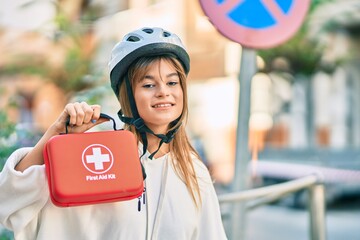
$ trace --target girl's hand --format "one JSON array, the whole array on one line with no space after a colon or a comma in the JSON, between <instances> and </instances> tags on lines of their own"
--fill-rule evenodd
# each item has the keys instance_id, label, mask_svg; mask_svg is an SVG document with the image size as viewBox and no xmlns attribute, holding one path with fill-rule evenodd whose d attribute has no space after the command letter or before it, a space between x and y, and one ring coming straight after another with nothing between
<instances>
[{"instance_id":1,"label":"girl's hand","mask_svg":"<svg viewBox=\"0 0 360 240\"><path fill-rule=\"evenodd\" d=\"M66 133L65 124L69 118L68 133L79 133L84 132L97 125L108 120L103 118L99 119L101 107L98 105L89 105L85 102L76 102L67 104L63 111L58 118L50 127L31 151L16 165L15 169L22 172L29 167L33 165L40 165L44 164L43 153L43 149L47 141L53 136L57 135L61 133Z\"/></svg>"},{"instance_id":2,"label":"girl's hand","mask_svg":"<svg viewBox=\"0 0 360 240\"><path fill-rule=\"evenodd\" d=\"M68 133L79 133L84 132L101 123L109 120L105 119L99 119L101 110L101 105L90 105L85 102L76 102L74 103L70 103L66 105L62 113L51 127L57 133L65 133L66 129L65 128L66 121L69 119Z\"/></svg>"}]
</instances>

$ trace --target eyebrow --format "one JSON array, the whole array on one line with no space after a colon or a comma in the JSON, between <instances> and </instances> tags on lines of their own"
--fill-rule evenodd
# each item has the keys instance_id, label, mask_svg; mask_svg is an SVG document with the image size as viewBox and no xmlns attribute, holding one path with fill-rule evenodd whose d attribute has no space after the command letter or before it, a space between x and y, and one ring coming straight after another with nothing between
<instances>
[{"instance_id":1,"label":"eyebrow","mask_svg":"<svg viewBox=\"0 0 360 240\"><path fill-rule=\"evenodd\" d=\"M153 80L155 78L151 75L146 75L139 81L143 81L145 79L149 79ZM173 77L174 76L178 77L179 76L177 72L172 72L174 73L167 74L166 77L167 78Z\"/></svg>"}]
</instances>

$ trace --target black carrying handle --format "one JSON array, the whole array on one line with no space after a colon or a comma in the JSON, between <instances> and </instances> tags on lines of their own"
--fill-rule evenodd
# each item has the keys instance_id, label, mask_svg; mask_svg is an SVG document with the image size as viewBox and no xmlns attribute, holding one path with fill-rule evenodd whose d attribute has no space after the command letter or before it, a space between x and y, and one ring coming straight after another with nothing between
<instances>
[{"instance_id":1,"label":"black carrying handle","mask_svg":"<svg viewBox=\"0 0 360 240\"><path fill-rule=\"evenodd\" d=\"M110 116L104 113L100 113L100 118L103 118L111 120L113 123L113 128L116 132L117 129L116 127L116 123L114 119L115 118L113 118ZM69 117L65 124L65 133L68 134L68 127L70 124L70 119Z\"/></svg>"}]
</instances>

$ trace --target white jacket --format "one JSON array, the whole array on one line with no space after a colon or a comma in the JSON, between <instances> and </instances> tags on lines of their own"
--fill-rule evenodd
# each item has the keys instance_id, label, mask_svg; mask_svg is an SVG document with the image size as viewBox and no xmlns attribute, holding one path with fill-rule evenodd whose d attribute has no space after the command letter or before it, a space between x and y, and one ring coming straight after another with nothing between
<instances>
[{"instance_id":1,"label":"white jacket","mask_svg":"<svg viewBox=\"0 0 360 240\"><path fill-rule=\"evenodd\" d=\"M31 166L22 173L13 168L32 148L23 148L14 152L9 158L0 174L0 223L14 232L15 239L20 240L49 239L58 240L101 240L105 239L114 240L118 239L131 240L151 239L153 233L155 217L159 224L156 228L157 236L152 239L167 240L188 240L192 239L209 240L221 240L226 238L222 223L218 201L208 170L201 162L195 159L194 164L201 190L202 204L199 209L196 208L190 195L185 185L176 174L170 162L170 156L166 155L160 158L151 160L143 156L143 163L147 174L146 183L146 203L142 205L140 213L138 209L138 199L120 202L63 208L54 206L50 199L44 165ZM165 192L161 212L157 214L163 168L165 161L169 161Z\"/></svg>"}]
</instances>

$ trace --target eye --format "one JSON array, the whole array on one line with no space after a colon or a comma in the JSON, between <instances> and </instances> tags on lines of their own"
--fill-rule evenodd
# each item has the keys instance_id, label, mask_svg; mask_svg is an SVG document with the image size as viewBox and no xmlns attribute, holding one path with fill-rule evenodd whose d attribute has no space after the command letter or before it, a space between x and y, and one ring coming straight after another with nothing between
<instances>
[{"instance_id":1,"label":"eye","mask_svg":"<svg viewBox=\"0 0 360 240\"><path fill-rule=\"evenodd\" d=\"M169 86L174 86L180 83L177 81L171 81L167 83Z\"/></svg>"},{"instance_id":2,"label":"eye","mask_svg":"<svg viewBox=\"0 0 360 240\"><path fill-rule=\"evenodd\" d=\"M145 88L151 88L155 87L155 85L153 84L148 83L150 84L143 84L142 87Z\"/></svg>"}]
</instances>

